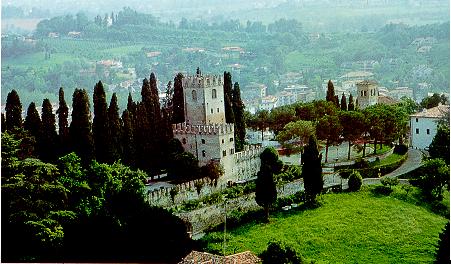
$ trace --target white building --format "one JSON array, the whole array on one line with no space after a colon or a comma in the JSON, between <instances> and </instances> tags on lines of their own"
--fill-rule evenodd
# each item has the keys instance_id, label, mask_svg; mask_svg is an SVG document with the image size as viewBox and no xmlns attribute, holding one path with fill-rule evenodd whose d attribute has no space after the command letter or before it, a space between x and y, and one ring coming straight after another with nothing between
<instances>
[{"instance_id":1,"label":"white building","mask_svg":"<svg viewBox=\"0 0 451 264\"><path fill-rule=\"evenodd\" d=\"M449 113L449 105L440 105L430 109L426 109L420 112L410 115L410 127L411 141L410 145L415 148L422 149L428 148L437 132L437 122L441 119L446 117L447 113Z\"/></svg>"},{"instance_id":2,"label":"white building","mask_svg":"<svg viewBox=\"0 0 451 264\"><path fill-rule=\"evenodd\" d=\"M260 106L259 105L260 110L266 110L270 111L274 108L280 105L278 103L278 98L274 96L270 95L266 96L267 97L262 98Z\"/></svg>"}]
</instances>

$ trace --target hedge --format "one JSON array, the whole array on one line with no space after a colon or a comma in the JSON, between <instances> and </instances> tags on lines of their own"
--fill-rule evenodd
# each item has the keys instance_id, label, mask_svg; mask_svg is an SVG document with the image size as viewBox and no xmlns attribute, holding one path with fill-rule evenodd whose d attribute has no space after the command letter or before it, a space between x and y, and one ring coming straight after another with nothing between
<instances>
[{"instance_id":1,"label":"hedge","mask_svg":"<svg viewBox=\"0 0 451 264\"><path fill-rule=\"evenodd\" d=\"M342 169L338 171L341 177L344 178L348 178L351 173L353 170L357 171L361 174L362 178L377 178L380 170L381 175L384 175L389 173L393 171L399 167L403 163L404 163L407 158L407 155L404 155L401 159L392 163L379 166L375 165L377 166L372 167L355 169L351 168L346 169Z\"/></svg>"}]
</instances>

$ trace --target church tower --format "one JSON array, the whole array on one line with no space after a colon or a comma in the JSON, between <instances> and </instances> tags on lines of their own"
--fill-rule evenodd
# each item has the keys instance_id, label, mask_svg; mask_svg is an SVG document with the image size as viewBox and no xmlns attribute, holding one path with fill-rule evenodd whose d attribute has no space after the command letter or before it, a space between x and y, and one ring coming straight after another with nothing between
<instances>
[{"instance_id":1,"label":"church tower","mask_svg":"<svg viewBox=\"0 0 451 264\"><path fill-rule=\"evenodd\" d=\"M359 109L363 109L369 106L377 104L378 100L379 93L377 84L375 81L369 80L363 80L365 81L358 82L356 83L357 91L357 97L358 107Z\"/></svg>"}]
</instances>

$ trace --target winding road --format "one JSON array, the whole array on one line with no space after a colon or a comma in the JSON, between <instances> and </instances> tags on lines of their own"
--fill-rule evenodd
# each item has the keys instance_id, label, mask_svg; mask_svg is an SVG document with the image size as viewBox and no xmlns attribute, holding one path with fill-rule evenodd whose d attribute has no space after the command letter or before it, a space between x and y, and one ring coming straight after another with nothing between
<instances>
[{"instance_id":1,"label":"winding road","mask_svg":"<svg viewBox=\"0 0 451 264\"><path fill-rule=\"evenodd\" d=\"M398 177L411 171L412 171L421 166L423 154L420 150L410 148L408 151L408 157L407 159L402 165L392 172L385 175L383 177L393 178Z\"/></svg>"}]
</instances>

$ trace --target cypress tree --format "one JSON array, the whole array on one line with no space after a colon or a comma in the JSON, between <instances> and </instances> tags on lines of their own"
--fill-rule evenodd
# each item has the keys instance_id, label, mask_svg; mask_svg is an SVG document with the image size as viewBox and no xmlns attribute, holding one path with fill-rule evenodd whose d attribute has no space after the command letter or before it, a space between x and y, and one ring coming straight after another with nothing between
<instances>
[{"instance_id":1,"label":"cypress tree","mask_svg":"<svg viewBox=\"0 0 451 264\"><path fill-rule=\"evenodd\" d=\"M12 90L7 96L5 111L6 111L6 129L12 131L18 128L22 128L22 103L21 105L20 99L16 91Z\"/></svg>"},{"instance_id":2,"label":"cypress tree","mask_svg":"<svg viewBox=\"0 0 451 264\"><path fill-rule=\"evenodd\" d=\"M70 125L69 130L71 141L75 152L82 160L84 166L86 166L90 163L94 156L94 145L93 138L91 130L91 117L89 99L86 90L76 89L74 92L72 105L73 109L72 114L72 121Z\"/></svg>"},{"instance_id":3,"label":"cypress tree","mask_svg":"<svg viewBox=\"0 0 451 264\"><path fill-rule=\"evenodd\" d=\"M343 92L341 99L341 105L340 103L341 110L346 111L347 111L347 106L346 97L344 93Z\"/></svg>"},{"instance_id":4,"label":"cypress tree","mask_svg":"<svg viewBox=\"0 0 451 264\"><path fill-rule=\"evenodd\" d=\"M113 93L108 110L108 131L109 145L108 143L109 149L108 162L112 163L120 159L122 153L121 134L121 121L118 113L119 109L117 103L117 98L116 93Z\"/></svg>"},{"instance_id":5,"label":"cypress tree","mask_svg":"<svg viewBox=\"0 0 451 264\"><path fill-rule=\"evenodd\" d=\"M354 111L355 109L354 102L352 94L350 94L348 102L348 111Z\"/></svg>"},{"instance_id":6,"label":"cypress tree","mask_svg":"<svg viewBox=\"0 0 451 264\"><path fill-rule=\"evenodd\" d=\"M304 185L307 203L314 204L316 200L316 196L322 192L323 186L322 168L321 165L322 154L319 153L317 146L316 140L314 136L310 136L309 140L309 144L305 147L304 152L301 159L303 166L301 175L304 180Z\"/></svg>"},{"instance_id":7,"label":"cypress tree","mask_svg":"<svg viewBox=\"0 0 451 264\"><path fill-rule=\"evenodd\" d=\"M56 124L55 114L53 113L52 106L49 100L44 98L42 108L42 127L39 142L40 157L43 161L48 162L55 161L57 157L57 142L58 138L56 130Z\"/></svg>"},{"instance_id":8,"label":"cypress tree","mask_svg":"<svg viewBox=\"0 0 451 264\"><path fill-rule=\"evenodd\" d=\"M338 95L335 95L334 97L334 101L333 101L336 107L339 108L340 108L340 103Z\"/></svg>"},{"instance_id":9,"label":"cypress tree","mask_svg":"<svg viewBox=\"0 0 451 264\"><path fill-rule=\"evenodd\" d=\"M136 104L133 100L131 93L130 92L128 96L127 109L129 113L129 115L134 115L136 111Z\"/></svg>"},{"instance_id":10,"label":"cypress tree","mask_svg":"<svg viewBox=\"0 0 451 264\"><path fill-rule=\"evenodd\" d=\"M244 148L246 132L246 127L245 122L244 111L245 107L241 99L240 92L240 88L238 82L235 82L233 92L232 90L233 102L232 106L235 118L235 148L237 152L243 150Z\"/></svg>"},{"instance_id":11,"label":"cypress tree","mask_svg":"<svg viewBox=\"0 0 451 264\"><path fill-rule=\"evenodd\" d=\"M65 100L64 93L64 91L62 87L60 87L59 92L59 107L57 111L58 117L58 127L59 131L60 147L60 154L63 155L69 152L69 144L70 146L69 137L69 128L68 121L69 109Z\"/></svg>"},{"instance_id":12,"label":"cypress tree","mask_svg":"<svg viewBox=\"0 0 451 264\"><path fill-rule=\"evenodd\" d=\"M225 115L226 123L234 123L234 115L232 105L232 78L230 72L224 72L223 88L224 90L224 97Z\"/></svg>"},{"instance_id":13,"label":"cypress tree","mask_svg":"<svg viewBox=\"0 0 451 264\"><path fill-rule=\"evenodd\" d=\"M181 73L178 73L176 77L174 79L174 89L173 102L173 106L172 123L176 124L185 122L184 103L184 99L183 88L182 84L183 76Z\"/></svg>"},{"instance_id":14,"label":"cypress tree","mask_svg":"<svg viewBox=\"0 0 451 264\"><path fill-rule=\"evenodd\" d=\"M136 154L134 136L133 126L131 118L128 110L124 110L122 116L122 140L123 152L122 159L124 163L125 164L129 166L135 167L136 165Z\"/></svg>"},{"instance_id":15,"label":"cypress tree","mask_svg":"<svg viewBox=\"0 0 451 264\"><path fill-rule=\"evenodd\" d=\"M272 204L276 201L277 197L277 192L276 185L274 181L273 173L270 167L263 163L257 175L256 186L255 199L258 205L263 206L265 213L265 218L266 222L269 222L269 210Z\"/></svg>"},{"instance_id":16,"label":"cypress tree","mask_svg":"<svg viewBox=\"0 0 451 264\"><path fill-rule=\"evenodd\" d=\"M29 131L30 135L34 137L37 141L38 140L40 131L41 131L41 119L37 110L34 102L31 102L27 110L27 115L24 122L24 129L28 131Z\"/></svg>"},{"instance_id":17,"label":"cypress tree","mask_svg":"<svg viewBox=\"0 0 451 264\"><path fill-rule=\"evenodd\" d=\"M2 133L6 131L6 121L4 113L1 113L1 131Z\"/></svg>"},{"instance_id":18,"label":"cypress tree","mask_svg":"<svg viewBox=\"0 0 451 264\"><path fill-rule=\"evenodd\" d=\"M326 101L333 102L335 102L335 97L334 86L331 80L329 80L328 83L328 85L326 97Z\"/></svg>"},{"instance_id":19,"label":"cypress tree","mask_svg":"<svg viewBox=\"0 0 451 264\"><path fill-rule=\"evenodd\" d=\"M134 138L136 149L136 161L137 167L146 171L146 172L150 172L153 165L153 157L149 156L153 153L151 152L153 142L151 132L148 116L147 110L143 102L139 102L136 109L135 126L135 138ZM156 153L152 154L155 155Z\"/></svg>"},{"instance_id":20,"label":"cypress tree","mask_svg":"<svg viewBox=\"0 0 451 264\"><path fill-rule=\"evenodd\" d=\"M108 118L106 97L103 85L100 80L94 87L93 101L94 105L94 117L92 127L92 131L95 147L95 154L96 160L102 163L107 161L108 159L109 140L108 135Z\"/></svg>"}]
</instances>

